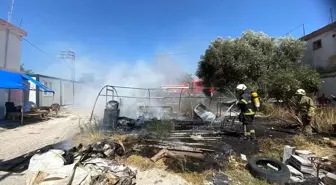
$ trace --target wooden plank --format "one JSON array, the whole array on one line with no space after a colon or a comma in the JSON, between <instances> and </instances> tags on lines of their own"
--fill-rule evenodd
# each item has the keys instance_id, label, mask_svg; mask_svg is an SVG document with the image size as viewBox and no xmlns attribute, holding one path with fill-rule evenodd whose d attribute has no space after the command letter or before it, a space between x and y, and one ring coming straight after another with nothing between
<instances>
[{"instance_id":1,"label":"wooden plank","mask_svg":"<svg viewBox=\"0 0 336 185\"><path fill-rule=\"evenodd\" d=\"M151 158L152 161L155 162L164 157L170 157L178 159L178 158L182 158L186 156L200 159L204 159L204 155L200 153L186 152L174 151L170 151L166 149L162 149L162 150Z\"/></svg>"},{"instance_id":2,"label":"wooden plank","mask_svg":"<svg viewBox=\"0 0 336 185\"><path fill-rule=\"evenodd\" d=\"M196 148L185 146L179 146L181 147L176 146L172 146L156 145L147 145L145 146L151 147L165 149L173 150L178 151L186 151L195 152L199 152L201 153L205 151L210 152L215 152L215 150L202 148Z\"/></svg>"},{"instance_id":3,"label":"wooden plank","mask_svg":"<svg viewBox=\"0 0 336 185\"><path fill-rule=\"evenodd\" d=\"M152 140L148 139L144 141L148 142L152 142L161 143L172 145L182 145L197 146L210 146L209 144L205 143L198 143L182 142L178 142L164 141L160 142L156 140Z\"/></svg>"}]
</instances>

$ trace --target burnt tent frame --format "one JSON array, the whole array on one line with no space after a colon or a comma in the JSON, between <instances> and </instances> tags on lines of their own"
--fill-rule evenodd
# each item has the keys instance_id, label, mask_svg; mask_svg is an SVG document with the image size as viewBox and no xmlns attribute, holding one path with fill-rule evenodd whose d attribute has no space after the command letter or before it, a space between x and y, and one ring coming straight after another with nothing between
<instances>
[{"instance_id":1,"label":"burnt tent frame","mask_svg":"<svg viewBox=\"0 0 336 185\"><path fill-rule=\"evenodd\" d=\"M181 89L181 90L178 97L162 96L164 97L151 97L152 94L151 91L162 91L162 89L160 88L144 88L130 87L122 86L104 85L98 93L93 106L90 117L89 121L91 122L91 121L93 117L96 106L98 100L100 96L105 96L105 101L106 99L105 105L107 105L108 99L108 97L111 97L113 101L116 98L120 98L120 105L122 105L121 98L146 99L146 112L148 111L148 107L149 107L151 103L150 100L153 99L174 99L178 98L178 109L180 113L181 111L181 102L182 98L184 99L188 99L190 100L195 98L198 99L205 99L208 97L199 97L191 96L190 89ZM125 96L119 95L117 89L125 89L136 90L147 91L146 95L145 97L135 96ZM219 97L220 101L218 102L217 103L217 115L221 116L222 104L223 97ZM214 92L219 92L223 90L230 92L234 97L234 94L230 91L227 89L220 88L216 88ZM193 116L194 115L192 102L190 101L191 111L191 115ZM210 97L209 106L211 105L213 99L214 98ZM182 96L183 92L187 92L187 96ZM169 89L178 89L176 88L166 88ZM230 111L230 118L231 116L231 109ZM102 93L105 92L105 94Z\"/></svg>"}]
</instances>

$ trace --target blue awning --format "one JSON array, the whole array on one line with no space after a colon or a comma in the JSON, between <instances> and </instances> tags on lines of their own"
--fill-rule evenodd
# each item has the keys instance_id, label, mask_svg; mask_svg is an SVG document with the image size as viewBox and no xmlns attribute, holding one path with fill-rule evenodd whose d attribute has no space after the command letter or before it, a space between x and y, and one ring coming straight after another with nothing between
<instances>
[{"instance_id":1,"label":"blue awning","mask_svg":"<svg viewBox=\"0 0 336 185\"><path fill-rule=\"evenodd\" d=\"M50 89L45 86L28 75L24 74L21 74L13 72L2 70L0 70L0 89L17 89L30 90L30 88L29 84L24 81L28 80L31 81L33 83L37 86L42 90L46 92L53 92L54 94L54 91Z\"/></svg>"}]
</instances>

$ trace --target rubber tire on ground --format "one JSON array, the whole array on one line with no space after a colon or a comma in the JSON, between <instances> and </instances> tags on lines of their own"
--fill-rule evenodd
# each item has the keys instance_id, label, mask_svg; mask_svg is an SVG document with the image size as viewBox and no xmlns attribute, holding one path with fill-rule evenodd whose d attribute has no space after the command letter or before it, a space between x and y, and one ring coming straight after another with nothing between
<instances>
[{"instance_id":1,"label":"rubber tire on ground","mask_svg":"<svg viewBox=\"0 0 336 185\"><path fill-rule=\"evenodd\" d=\"M264 179L271 183L284 184L288 182L290 178L290 172L288 168L285 164L280 161L271 158L265 157L252 157L248 162L248 168L251 174L255 177ZM264 162L264 165L268 163L278 168L280 170L275 172L266 170L267 169L260 168L257 164L261 162Z\"/></svg>"}]
</instances>

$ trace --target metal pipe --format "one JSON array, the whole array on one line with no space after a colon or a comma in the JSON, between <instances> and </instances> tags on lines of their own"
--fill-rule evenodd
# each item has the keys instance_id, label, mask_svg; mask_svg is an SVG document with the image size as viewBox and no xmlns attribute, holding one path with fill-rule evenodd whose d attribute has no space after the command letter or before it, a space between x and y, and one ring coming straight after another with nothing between
<instances>
[{"instance_id":1,"label":"metal pipe","mask_svg":"<svg viewBox=\"0 0 336 185\"><path fill-rule=\"evenodd\" d=\"M96 104L101 93L104 89L104 88L108 88L109 87L113 88L113 89L116 93L118 97L118 94L115 88L113 87L115 86L106 85L103 87L102 88L99 92L95 100L95 102L92 110L91 113L89 121L91 122L95 108Z\"/></svg>"},{"instance_id":2,"label":"metal pipe","mask_svg":"<svg viewBox=\"0 0 336 185\"><path fill-rule=\"evenodd\" d=\"M23 111L24 103L24 90L22 90L22 100L21 113L21 118L20 122L22 126L23 124L23 119L24 111L23 113L24 109Z\"/></svg>"},{"instance_id":3,"label":"metal pipe","mask_svg":"<svg viewBox=\"0 0 336 185\"><path fill-rule=\"evenodd\" d=\"M179 112L181 112L180 103L181 105L181 97L184 89L182 89L180 93L179 100Z\"/></svg>"},{"instance_id":4,"label":"metal pipe","mask_svg":"<svg viewBox=\"0 0 336 185\"><path fill-rule=\"evenodd\" d=\"M129 89L144 90L149 90L147 89L152 90L162 90L162 88L142 88L134 87L118 86L113 86L114 88ZM227 88L213 87L203 87L203 89L207 89L216 88L218 90L227 90ZM181 89L179 88L165 88L168 89ZM197 89L195 88L188 88L192 90Z\"/></svg>"}]
</instances>

